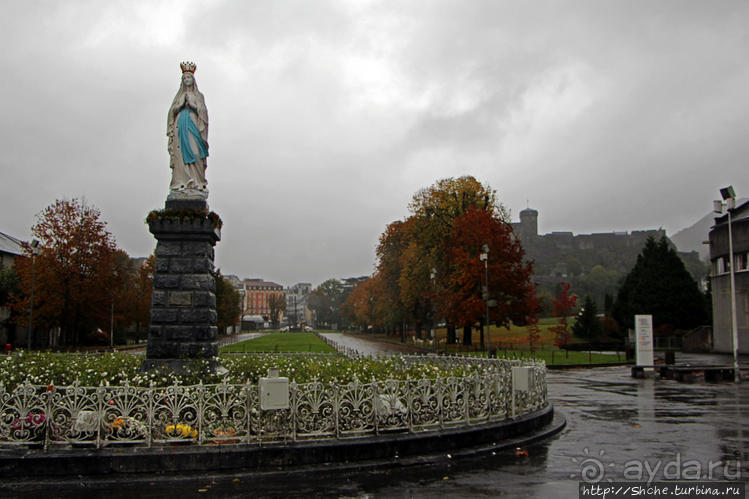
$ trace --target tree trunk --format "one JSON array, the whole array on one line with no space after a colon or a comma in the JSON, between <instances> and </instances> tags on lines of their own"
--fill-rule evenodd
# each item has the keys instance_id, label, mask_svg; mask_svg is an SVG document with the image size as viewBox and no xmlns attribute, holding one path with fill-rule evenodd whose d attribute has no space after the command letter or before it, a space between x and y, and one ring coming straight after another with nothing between
<instances>
[{"instance_id":1,"label":"tree trunk","mask_svg":"<svg viewBox=\"0 0 749 499\"><path fill-rule=\"evenodd\" d=\"M453 324L447 324L447 329L446 344L456 344L456 326Z\"/></svg>"},{"instance_id":2,"label":"tree trunk","mask_svg":"<svg viewBox=\"0 0 749 499\"><path fill-rule=\"evenodd\" d=\"M472 327L469 325L465 325L467 326L463 326L463 345L468 345L466 346L472 345Z\"/></svg>"},{"instance_id":3,"label":"tree trunk","mask_svg":"<svg viewBox=\"0 0 749 499\"><path fill-rule=\"evenodd\" d=\"M415 334L417 339L422 339L422 327L421 323L417 323L415 326Z\"/></svg>"}]
</instances>

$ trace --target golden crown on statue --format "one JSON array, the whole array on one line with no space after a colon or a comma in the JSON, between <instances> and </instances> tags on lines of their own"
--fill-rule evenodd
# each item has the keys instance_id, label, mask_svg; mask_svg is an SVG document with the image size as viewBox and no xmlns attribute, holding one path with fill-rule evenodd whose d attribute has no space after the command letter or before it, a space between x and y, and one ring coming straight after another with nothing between
<instances>
[{"instance_id":1,"label":"golden crown on statue","mask_svg":"<svg viewBox=\"0 0 749 499\"><path fill-rule=\"evenodd\" d=\"M180 63L180 66L183 73L187 72L192 73L194 74L196 67L195 63L189 61L185 61Z\"/></svg>"}]
</instances>

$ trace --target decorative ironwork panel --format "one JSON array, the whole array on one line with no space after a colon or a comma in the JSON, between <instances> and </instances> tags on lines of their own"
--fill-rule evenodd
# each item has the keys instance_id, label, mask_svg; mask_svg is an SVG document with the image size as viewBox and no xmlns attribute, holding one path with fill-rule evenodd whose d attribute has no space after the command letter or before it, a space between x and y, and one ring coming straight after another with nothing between
<instances>
[{"instance_id":1,"label":"decorative ironwork panel","mask_svg":"<svg viewBox=\"0 0 749 499\"><path fill-rule=\"evenodd\" d=\"M466 386L463 378L447 378L441 380L442 387L441 408L443 425L452 425L466 421Z\"/></svg>"},{"instance_id":2,"label":"decorative ironwork panel","mask_svg":"<svg viewBox=\"0 0 749 499\"><path fill-rule=\"evenodd\" d=\"M344 386L339 387L338 398L338 429L339 435L350 434L366 433L375 431L374 393L374 388L372 384L363 384L356 380Z\"/></svg>"},{"instance_id":3,"label":"decorative ironwork panel","mask_svg":"<svg viewBox=\"0 0 749 499\"><path fill-rule=\"evenodd\" d=\"M194 386L172 386L163 388L152 388L153 410L151 424L151 442L177 445L198 442L200 417L199 419L200 403L199 398L202 394L202 387Z\"/></svg>"},{"instance_id":4,"label":"decorative ironwork panel","mask_svg":"<svg viewBox=\"0 0 749 499\"><path fill-rule=\"evenodd\" d=\"M151 416L149 412L151 390L124 385L126 386L100 388L96 391L102 406L101 417L101 436L100 440L103 445L145 442L149 437L149 421Z\"/></svg>"},{"instance_id":5,"label":"decorative ironwork panel","mask_svg":"<svg viewBox=\"0 0 749 499\"><path fill-rule=\"evenodd\" d=\"M376 392L374 403L378 428L381 430L405 430L409 429L409 395L408 391L410 386L407 381L391 380L375 382Z\"/></svg>"},{"instance_id":6,"label":"decorative ironwork panel","mask_svg":"<svg viewBox=\"0 0 749 499\"><path fill-rule=\"evenodd\" d=\"M201 443L222 444L238 443L249 439L249 428L248 424L249 410L249 394L248 385L231 385L223 383L218 385L207 385L204 389L202 402L201 421L200 427L205 430L199 435Z\"/></svg>"},{"instance_id":7,"label":"decorative ironwork panel","mask_svg":"<svg viewBox=\"0 0 749 499\"><path fill-rule=\"evenodd\" d=\"M291 391L292 404L295 412L295 425L296 437L300 438L330 436L335 436L336 430L336 409L338 390L336 385L317 382L300 385L292 384Z\"/></svg>"},{"instance_id":8,"label":"decorative ironwork panel","mask_svg":"<svg viewBox=\"0 0 749 499\"><path fill-rule=\"evenodd\" d=\"M479 377L465 378L467 400L468 418L469 422L474 423L484 422L489 418L488 405L490 386L490 378L485 376Z\"/></svg>"},{"instance_id":9,"label":"decorative ironwork panel","mask_svg":"<svg viewBox=\"0 0 749 499\"><path fill-rule=\"evenodd\" d=\"M437 380L423 379L418 380L409 380L410 405L411 425L415 428L425 429L439 426L440 422L440 393L441 385L437 385Z\"/></svg>"},{"instance_id":10,"label":"decorative ironwork panel","mask_svg":"<svg viewBox=\"0 0 749 499\"><path fill-rule=\"evenodd\" d=\"M262 410L260 406L259 392L256 385L252 385L248 392L248 398L250 410L250 440L267 441L285 441L293 438L293 415L291 409Z\"/></svg>"},{"instance_id":11,"label":"decorative ironwork panel","mask_svg":"<svg viewBox=\"0 0 749 499\"><path fill-rule=\"evenodd\" d=\"M13 392L7 392L1 384L0 387L0 439L3 443L24 444L31 445L44 443L46 437L48 413L44 387L27 384L19 385Z\"/></svg>"}]
</instances>

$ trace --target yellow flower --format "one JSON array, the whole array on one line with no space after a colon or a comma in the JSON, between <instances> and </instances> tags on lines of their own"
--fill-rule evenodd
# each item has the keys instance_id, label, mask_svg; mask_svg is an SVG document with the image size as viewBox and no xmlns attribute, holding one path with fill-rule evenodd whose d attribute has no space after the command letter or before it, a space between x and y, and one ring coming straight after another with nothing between
<instances>
[{"instance_id":1,"label":"yellow flower","mask_svg":"<svg viewBox=\"0 0 749 499\"><path fill-rule=\"evenodd\" d=\"M180 437L195 438L197 435L197 430L192 429L190 425L180 423L176 425L170 425L165 428L165 432L167 436L176 437Z\"/></svg>"}]
</instances>

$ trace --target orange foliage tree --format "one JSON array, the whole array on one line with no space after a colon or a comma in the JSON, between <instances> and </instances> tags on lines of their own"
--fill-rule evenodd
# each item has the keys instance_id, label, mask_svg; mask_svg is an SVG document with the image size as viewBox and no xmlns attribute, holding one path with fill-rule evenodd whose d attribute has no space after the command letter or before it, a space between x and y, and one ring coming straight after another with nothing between
<instances>
[{"instance_id":1,"label":"orange foliage tree","mask_svg":"<svg viewBox=\"0 0 749 499\"><path fill-rule=\"evenodd\" d=\"M101 220L99 210L74 199L57 201L43 210L32 229L32 235L40 241L41 250L34 262L34 299L33 308L35 329L61 328L61 343L76 345L82 343L88 334L98 328L108 331L111 317L112 306L124 275L116 269L116 246L113 236L107 231L105 222ZM21 292L14 300L13 306L18 312L18 324L27 327L31 291L32 271L31 249L27 246L26 251L28 258L20 258L17 263Z\"/></svg>"},{"instance_id":2,"label":"orange foliage tree","mask_svg":"<svg viewBox=\"0 0 749 499\"><path fill-rule=\"evenodd\" d=\"M486 304L482 295L482 288L485 283L485 267L479 257L484 245L488 245L488 275L489 297L497 303L489 309L489 322L502 326L509 326L511 322L523 322L527 315L526 296L530 287L531 264L523 262L523 251L519 241L512 236L512 229L508 224L494 217L490 212L472 207L455 219L447 244L446 252L450 265L450 271L439 301L441 313L448 320L467 329L476 322L485 322ZM483 349L484 341L482 328L480 341Z\"/></svg>"},{"instance_id":3,"label":"orange foliage tree","mask_svg":"<svg viewBox=\"0 0 749 499\"><path fill-rule=\"evenodd\" d=\"M386 303L384 299L383 286L383 282L380 274L375 274L374 276L358 284L351 292L343 305L343 312L350 320L354 324L360 327L362 330L377 329L384 325L384 320Z\"/></svg>"},{"instance_id":4,"label":"orange foliage tree","mask_svg":"<svg viewBox=\"0 0 749 499\"><path fill-rule=\"evenodd\" d=\"M405 322L409 319L416 317L412 310L408 310L404 302L407 295L401 284L401 277L404 262L402 256L409 243L409 222L395 221L389 225L381 236L376 251L378 261L377 268L377 273L382 282L382 307L385 312L385 327L388 332L400 332L402 341L405 341Z\"/></svg>"},{"instance_id":5,"label":"orange foliage tree","mask_svg":"<svg viewBox=\"0 0 749 499\"><path fill-rule=\"evenodd\" d=\"M413 326L419 338L423 329L443 318L447 322L447 343L455 343L455 326L459 325L468 330L463 341L470 345L470 330L475 324L484 320L485 303L482 298L481 287L484 280L484 267L478 256L483 245L489 244L489 294L498 304L490 310L490 321L507 326L510 321L521 320L527 315L525 297L529 289L530 265L522 262L523 252L519 242L514 238L504 209L497 200L495 192L471 176L441 180L415 194L409 208L412 213L406 220L394 222L387 227L378 244L376 272L371 279L353 291L346 302L344 312L355 322L394 331L406 324Z\"/></svg>"}]
</instances>

